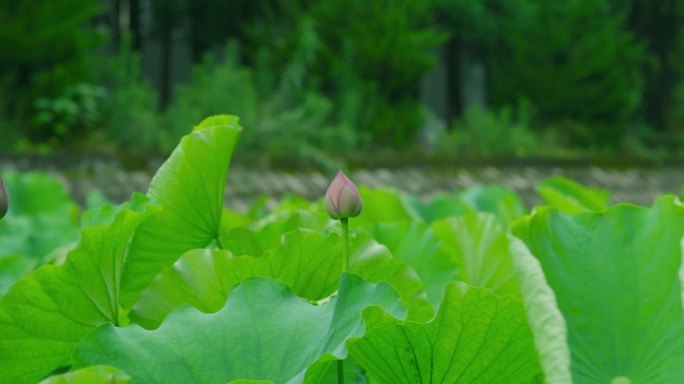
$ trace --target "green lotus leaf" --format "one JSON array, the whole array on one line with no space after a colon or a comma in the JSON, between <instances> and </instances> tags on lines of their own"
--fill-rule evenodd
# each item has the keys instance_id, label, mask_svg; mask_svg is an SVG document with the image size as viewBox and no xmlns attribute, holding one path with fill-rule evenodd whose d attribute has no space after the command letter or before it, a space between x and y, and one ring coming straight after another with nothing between
<instances>
[{"instance_id":1,"label":"green lotus leaf","mask_svg":"<svg viewBox=\"0 0 684 384\"><path fill-rule=\"evenodd\" d=\"M321 364L326 362L325 359L321 359L313 366L308 369L305 384L323 383L328 384L338 383L338 365L334 364L339 360L331 359L330 360L327 365ZM366 373L350 354L344 361L342 366L345 384L358 384L367 383L368 379ZM312 373L318 366L322 369L314 375Z\"/></svg>"},{"instance_id":2,"label":"green lotus leaf","mask_svg":"<svg viewBox=\"0 0 684 384\"><path fill-rule=\"evenodd\" d=\"M234 228L227 232L221 239L221 248L227 250L236 255L247 255L253 257L262 257L267 251L275 249L280 243L283 232L280 223L269 225L261 230L256 230L243 227Z\"/></svg>"},{"instance_id":3,"label":"green lotus leaf","mask_svg":"<svg viewBox=\"0 0 684 384\"><path fill-rule=\"evenodd\" d=\"M243 227L248 228L253 221L252 217L248 214L239 212L229 209L224 208L221 219L220 230L220 236L224 237L227 232L236 228Z\"/></svg>"},{"instance_id":4,"label":"green lotus leaf","mask_svg":"<svg viewBox=\"0 0 684 384\"><path fill-rule=\"evenodd\" d=\"M309 230L301 229L284 235L281 245L263 257L235 256L226 250L196 250L188 252L171 267L165 269L142 295L130 315L132 320L149 328L155 328L167 314L180 305L188 303L205 312L217 312L225 303L230 289L238 284L243 280L253 276L278 279L288 284L297 295L315 301L331 295L337 287L341 269L342 242L338 235L328 236Z\"/></svg>"},{"instance_id":5,"label":"green lotus leaf","mask_svg":"<svg viewBox=\"0 0 684 384\"><path fill-rule=\"evenodd\" d=\"M364 311L363 318L367 328L364 336L347 342L350 354L366 370L374 383L382 384L447 383L530 383L540 371L531 333L527 325L522 303L513 298L496 296L487 289L470 287L462 283L454 282L446 286L443 300L437 316L427 324L423 324L398 320L381 308L372 307Z\"/></svg>"},{"instance_id":6,"label":"green lotus leaf","mask_svg":"<svg viewBox=\"0 0 684 384\"><path fill-rule=\"evenodd\" d=\"M430 227L420 222L397 222L393 223L379 223L367 229L373 238L388 248L394 257L409 264L416 272L422 281L429 301L436 309L440 302L443 289L446 284L457 279L457 265L440 247L439 241Z\"/></svg>"},{"instance_id":7,"label":"green lotus leaf","mask_svg":"<svg viewBox=\"0 0 684 384\"><path fill-rule=\"evenodd\" d=\"M433 316L434 310L428 299L423 282L417 272L406 262L394 257L390 250L365 233L359 233L351 239L350 252L350 270L363 277L366 281L375 282L385 281L394 287L400 295L409 312L408 319L416 321L427 320Z\"/></svg>"},{"instance_id":8,"label":"green lotus leaf","mask_svg":"<svg viewBox=\"0 0 684 384\"><path fill-rule=\"evenodd\" d=\"M331 219L327 212L319 205L312 202L310 208L305 210L294 210L277 208L270 214L253 223L251 226L256 230L260 230L270 225L277 224L281 225L284 232L298 228L306 228L318 230L323 230L330 227L339 228L339 221Z\"/></svg>"},{"instance_id":9,"label":"green lotus leaf","mask_svg":"<svg viewBox=\"0 0 684 384\"><path fill-rule=\"evenodd\" d=\"M140 383L224 383L236 380L256 380L289 383L303 382L307 369L318 360L332 357L343 359L347 354L345 343L349 338L361 336L365 332L360 311L369 306L381 306L395 316L404 318L405 312L395 291L388 284L369 284L356 275L345 273L340 281L339 292L328 304L316 306L292 293L284 283L262 278L249 278L232 291L225 306L217 313L205 314L190 306L182 306L170 314L157 330L146 330L136 325L123 328L105 325L96 329L80 343L73 356L75 365L110 364L126 371Z\"/></svg>"},{"instance_id":10,"label":"green lotus leaf","mask_svg":"<svg viewBox=\"0 0 684 384\"><path fill-rule=\"evenodd\" d=\"M319 203L323 201L324 196L320 196L320 202L316 201L312 202L305 197L290 193L283 196L278 202L273 210L274 212L283 211L288 211L292 212L297 211L319 211L326 214L324 206ZM319 176L323 177L319 174L312 174L313 177ZM292 182L287 184L293 184Z\"/></svg>"},{"instance_id":11,"label":"green lotus leaf","mask_svg":"<svg viewBox=\"0 0 684 384\"><path fill-rule=\"evenodd\" d=\"M0 223L0 256L13 255L20 255L32 259L38 263L49 254L64 245L78 241L79 228L75 221L52 214L37 214L29 216L21 216L4 219Z\"/></svg>"},{"instance_id":12,"label":"green lotus leaf","mask_svg":"<svg viewBox=\"0 0 684 384\"><path fill-rule=\"evenodd\" d=\"M535 342L535 346L538 352L543 373L547 383L569 384L573 382L570 370L570 353L567 341L567 329L565 321L558 307L556 299L552 289L548 285L539 261L532 255L521 240L509 234L509 245L512 257L512 263L520 282L520 291L525 301L525 305L528 316L528 323L533 331Z\"/></svg>"},{"instance_id":13,"label":"green lotus leaf","mask_svg":"<svg viewBox=\"0 0 684 384\"><path fill-rule=\"evenodd\" d=\"M108 366L91 366L88 367L58 375L52 376L40 382L39 384L127 384L131 379L126 373L116 368Z\"/></svg>"},{"instance_id":14,"label":"green lotus leaf","mask_svg":"<svg viewBox=\"0 0 684 384\"><path fill-rule=\"evenodd\" d=\"M282 235L282 240L278 247L259 258L244 256L236 258L231 268L219 270L223 282L234 278L233 285L251 276L270 278L276 279L286 283L298 296L314 301L330 296L334 292L338 285L341 272L341 261L343 250L343 244L340 237L334 234L326 235L307 229L298 229Z\"/></svg>"},{"instance_id":15,"label":"green lotus leaf","mask_svg":"<svg viewBox=\"0 0 684 384\"><path fill-rule=\"evenodd\" d=\"M31 272L36 267L36 260L20 254L15 254L13 255L8 255L0 256L0 297L20 278Z\"/></svg>"},{"instance_id":16,"label":"green lotus leaf","mask_svg":"<svg viewBox=\"0 0 684 384\"><path fill-rule=\"evenodd\" d=\"M350 228L364 227L368 227L380 222L413 221L414 220L422 221L420 214L413 208L405 195L396 190L390 189L371 189L364 186L359 186L359 191L362 199L363 207L359 216L349 221Z\"/></svg>"},{"instance_id":17,"label":"green lotus leaf","mask_svg":"<svg viewBox=\"0 0 684 384\"><path fill-rule=\"evenodd\" d=\"M183 304L191 304L205 313L216 312L224 305L230 289L249 277L260 277L277 279L285 283L299 296L314 301L326 298L332 294L338 286L342 265L343 242L337 234L326 235L307 229L299 229L283 235L281 244L261 257L235 256L226 250L194 250L185 254L172 267L166 268L153 281L149 288L145 290L129 315L131 320L147 328L156 328L168 313ZM366 236L353 239L350 251L350 270L371 282L385 281L393 285L405 302L413 318L429 318L432 314L419 278L409 266L393 258L386 248Z\"/></svg>"},{"instance_id":18,"label":"green lotus leaf","mask_svg":"<svg viewBox=\"0 0 684 384\"><path fill-rule=\"evenodd\" d=\"M0 301L0 382L23 383L36 382L55 369L68 364L72 351L81 339L95 327L104 323L120 323L124 321L121 317L120 307L122 270L128 243L139 224L159 209L155 205L146 205L142 211L122 210L115 217L111 224L86 228L81 231L81 240L77 247L68 254L66 262L60 266L44 265L14 285Z\"/></svg>"},{"instance_id":19,"label":"green lotus leaf","mask_svg":"<svg viewBox=\"0 0 684 384\"><path fill-rule=\"evenodd\" d=\"M331 221L326 214L322 215L315 212L300 211L292 212L277 212L250 226L250 228L242 227L234 228L222 235L221 240L221 245L223 249L229 250L236 255L247 255L255 257L261 257L269 250L275 249L281 242L283 234L301 228L320 230L324 229Z\"/></svg>"},{"instance_id":20,"label":"green lotus leaf","mask_svg":"<svg viewBox=\"0 0 684 384\"><path fill-rule=\"evenodd\" d=\"M513 234L522 240L525 246L512 244L511 251L518 270L536 271L520 275L522 291L530 319L545 319L548 325L530 322L536 339L547 339L552 345L537 341L543 368L547 377L557 373L554 365L563 360L563 349L569 350L571 379L564 375L559 383L684 383L684 334L681 271L682 261L682 239L684 232L684 210L674 196L660 198L651 209L629 205L614 206L601 213L589 212L570 215L549 207L538 208L535 214L516 223L512 228ZM567 327L566 344L554 339L547 332L561 329ZM546 360L544 354L560 351L554 360ZM562 316L550 315L559 310ZM555 300L548 298L551 290ZM535 278L543 275L545 279Z\"/></svg>"},{"instance_id":21,"label":"green lotus leaf","mask_svg":"<svg viewBox=\"0 0 684 384\"><path fill-rule=\"evenodd\" d=\"M89 210L97 208L104 205L111 204L112 202L101 190L95 187L86 192L84 199L85 209Z\"/></svg>"},{"instance_id":22,"label":"green lotus leaf","mask_svg":"<svg viewBox=\"0 0 684 384\"><path fill-rule=\"evenodd\" d=\"M519 195L513 191L505 187L495 186L474 186L465 190L458 195L460 199L474 210L478 212L488 212L494 214L502 224L508 224L524 215L527 210Z\"/></svg>"},{"instance_id":23,"label":"green lotus leaf","mask_svg":"<svg viewBox=\"0 0 684 384\"><path fill-rule=\"evenodd\" d=\"M537 186L537 191L549 205L563 212L572 214L587 211L602 211L608 208L610 193L605 190L586 187L572 180L561 177L554 177L545 180Z\"/></svg>"},{"instance_id":24,"label":"green lotus leaf","mask_svg":"<svg viewBox=\"0 0 684 384\"><path fill-rule=\"evenodd\" d=\"M17 255L23 255L38 261L55 249L78 239L78 207L70 198L67 192L58 179L41 172L20 173L10 172L2 175L10 200L10 206L6 217L0 221L0 256ZM0 276L5 274L0 269Z\"/></svg>"},{"instance_id":25,"label":"green lotus leaf","mask_svg":"<svg viewBox=\"0 0 684 384\"><path fill-rule=\"evenodd\" d=\"M10 208L8 212L8 217L15 216L28 216L47 213L52 214L61 215L73 222L77 219L78 209L75 203L71 200L67 191L58 179L46 173L45 172L33 172L23 173L13 172L3 173L3 180L10 198Z\"/></svg>"},{"instance_id":26,"label":"green lotus leaf","mask_svg":"<svg viewBox=\"0 0 684 384\"><path fill-rule=\"evenodd\" d=\"M234 257L230 252L221 250L197 249L186 253L171 267L165 267L141 295L129 314L130 321L150 329L157 328L164 318L175 309L184 304L191 304L203 312L210 313L218 311L225 303L229 289L239 283L240 276L231 276ZM225 275L230 277L227 281L221 277Z\"/></svg>"},{"instance_id":27,"label":"green lotus leaf","mask_svg":"<svg viewBox=\"0 0 684 384\"><path fill-rule=\"evenodd\" d=\"M443 249L457 265L457 280L462 281L472 286L488 288L500 295L507 295L520 296L517 279L511 263L510 253L508 249L507 230L499 223L494 215L487 213L471 213L463 216L449 218L434 222L431 226Z\"/></svg>"},{"instance_id":28,"label":"green lotus leaf","mask_svg":"<svg viewBox=\"0 0 684 384\"><path fill-rule=\"evenodd\" d=\"M223 209L227 170L237 141L242 129L238 123L238 118L233 116L216 116L207 119L195 128L192 133L185 136L153 178L147 194L157 201L163 209L161 213L150 218L140 225L132 242L126 262L123 283L123 303L125 308L131 308L136 298L163 268L172 264L186 251L207 246L218 238Z\"/></svg>"},{"instance_id":29,"label":"green lotus leaf","mask_svg":"<svg viewBox=\"0 0 684 384\"><path fill-rule=\"evenodd\" d=\"M134 192L129 200L117 205L109 204L102 205L84 212L81 217L81 228L91 227L95 226L111 224L118 213L127 209L137 211L142 211L150 199L146 195L136 192Z\"/></svg>"},{"instance_id":30,"label":"green lotus leaf","mask_svg":"<svg viewBox=\"0 0 684 384\"><path fill-rule=\"evenodd\" d=\"M472 208L462 200L454 195L441 194L434 197L425 204L421 199L414 195L408 195L408 199L411 205L420 215L426 223L431 223L438 220L453 216L461 216L473 211Z\"/></svg>"}]
</instances>

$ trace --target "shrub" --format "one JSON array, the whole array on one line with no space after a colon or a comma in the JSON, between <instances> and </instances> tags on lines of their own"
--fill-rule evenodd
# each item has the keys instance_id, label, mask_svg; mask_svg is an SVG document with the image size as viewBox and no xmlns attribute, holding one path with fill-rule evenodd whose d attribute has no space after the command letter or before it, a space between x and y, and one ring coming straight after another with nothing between
<instances>
[{"instance_id":1,"label":"shrub","mask_svg":"<svg viewBox=\"0 0 684 384\"><path fill-rule=\"evenodd\" d=\"M422 115L418 99L418 88L423 75L434 63L432 52L444 39L445 35L439 32L434 25L433 1L389 0L369 1L355 0L314 1L280 0L275 1L256 26L250 26L250 45L261 49L246 52L254 64L271 74L264 83L277 79L293 62L290 58L292 52L306 52L308 56L301 56L308 75L301 84L303 89L323 94L331 100L335 119L351 126L377 143L400 147L409 146L422 126Z\"/></svg>"},{"instance_id":2,"label":"shrub","mask_svg":"<svg viewBox=\"0 0 684 384\"><path fill-rule=\"evenodd\" d=\"M44 97L37 98L34 103L35 115L33 119L34 126L51 130L54 139L60 139L66 137L73 137L84 132L86 128L94 126L101 118L101 104L107 93L105 89L97 84L80 83L67 87L59 97L53 99Z\"/></svg>"},{"instance_id":3,"label":"shrub","mask_svg":"<svg viewBox=\"0 0 684 384\"><path fill-rule=\"evenodd\" d=\"M68 106L71 112L60 112L62 124L32 124L31 118L36 100L40 97L55 101L57 106L38 102L38 108L44 112L68 104L76 84L94 83L95 77L96 59L94 53L103 41L102 36L94 28L94 18L99 12L101 3L96 0L22 0L20 1L0 1L0 39L3 43L3 48L0 52L0 93L4 106L2 113L23 128L25 134L33 141L44 141L61 135L52 128L64 129L65 117L75 110ZM86 106L79 106L74 109L90 109Z\"/></svg>"},{"instance_id":4,"label":"shrub","mask_svg":"<svg viewBox=\"0 0 684 384\"><path fill-rule=\"evenodd\" d=\"M251 70L240 67L237 63L237 47L233 44L219 59L207 54L202 61L193 68L191 82L178 85L175 90L175 99L165 112L163 118L167 136L162 145L166 150L170 150L180 137L187 131L187 127L192 125L206 115L211 115L229 112L241 116L242 124L250 127L255 124L259 103L253 83Z\"/></svg>"},{"instance_id":5,"label":"shrub","mask_svg":"<svg viewBox=\"0 0 684 384\"><path fill-rule=\"evenodd\" d=\"M162 146L167 149L186 131L186 127L206 114L234 113L240 115L242 124L250 128L243 133L241 150L259 154L263 158L285 158L309 162L330 168L339 166L335 159L339 152L353 147L357 140L350 126L332 121L332 102L321 95L309 90L302 90L299 85L306 74L306 68L301 67L302 63L296 54L278 82L273 83L271 92L258 92L257 80L259 73L239 65L236 58L238 50L236 44L230 44L221 59L208 56L194 68L191 82L177 87L175 100L168 108L163 117L168 134Z\"/></svg>"},{"instance_id":6,"label":"shrub","mask_svg":"<svg viewBox=\"0 0 684 384\"><path fill-rule=\"evenodd\" d=\"M533 131L530 125L530 116L529 109L526 104L521 103L516 110L509 107L505 107L498 110L492 110L476 107L468 109L463 117L454 121L451 132L442 132L442 136L438 141L440 149L445 152L463 155L490 156L494 155L515 156L538 155L544 152L545 148L542 144L542 139L538 133Z\"/></svg>"},{"instance_id":7,"label":"shrub","mask_svg":"<svg viewBox=\"0 0 684 384\"><path fill-rule=\"evenodd\" d=\"M110 58L108 71L110 76L110 91L104 105L103 125L106 136L121 149L158 150L162 134L160 130L157 109L157 94L148 81L142 77L140 66L140 55L131 49L131 36L125 36L117 54Z\"/></svg>"},{"instance_id":8,"label":"shrub","mask_svg":"<svg viewBox=\"0 0 684 384\"><path fill-rule=\"evenodd\" d=\"M624 132L626 124L633 118L638 107L643 83L640 66L645 58L643 47L636 43L635 38L624 26L624 15L613 10L607 2L598 2L591 0L574 0L566 2L543 1L528 5L527 11L508 21L504 41L491 52L489 63L491 70L491 95L494 102L500 105L511 103L521 97L527 97L538 109L539 116L545 121L559 120L574 121L576 127L595 125L602 128L567 132L579 145L613 145Z\"/></svg>"}]
</instances>

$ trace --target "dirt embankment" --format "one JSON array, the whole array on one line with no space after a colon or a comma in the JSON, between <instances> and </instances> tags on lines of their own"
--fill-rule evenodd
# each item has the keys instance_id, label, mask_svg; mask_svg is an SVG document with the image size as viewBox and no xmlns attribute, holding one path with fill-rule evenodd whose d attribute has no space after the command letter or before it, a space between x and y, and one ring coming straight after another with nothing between
<instances>
[{"instance_id":1,"label":"dirt embankment","mask_svg":"<svg viewBox=\"0 0 684 384\"><path fill-rule=\"evenodd\" d=\"M679 194L684 183L684 167L678 166L647 167L631 168L627 167L615 168L582 164L545 164L541 162L526 164L516 162L509 164L476 164L470 163L466 166L443 164L437 165L386 166L378 168L365 167L353 170L350 174L356 183L373 187L392 186L427 198L440 193L455 192L476 184L496 184L510 187L520 194L529 207L541 202L534 188L540 181L552 176L564 176L588 186L609 189L612 194L612 202L630 202L649 206L657 196L664 193ZM63 157L10 157L0 158L0 174L13 170L23 171L39 170L54 174L62 180L77 201L81 202L88 191L96 187L116 203L128 198L133 191L145 192L155 170L161 164L161 160L144 160L136 170L116 159L104 157L67 156ZM313 200L323 195L333 174L316 170L276 169L248 166L237 162L232 165L228 176L226 204L234 209L243 211L260 196L265 195L275 201L288 194L298 194Z\"/></svg>"}]
</instances>

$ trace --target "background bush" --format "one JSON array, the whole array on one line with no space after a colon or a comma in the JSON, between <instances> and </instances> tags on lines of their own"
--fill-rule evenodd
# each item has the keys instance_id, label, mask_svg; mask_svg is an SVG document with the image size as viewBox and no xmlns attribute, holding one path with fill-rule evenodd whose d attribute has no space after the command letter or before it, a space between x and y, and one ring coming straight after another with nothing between
<instances>
[{"instance_id":1,"label":"background bush","mask_svg":"<svg viewBox=\"0 0 684 384\"><path fill-rule=\"evenodd\" d=\"M434 26L435 11L432 1L392 0L364 1L360 0L338 1L304 1L281 0L271 2L260 23L248 27L247 58L256 66L274 74L282 74L282 81L291 81L292 75L308 74L298 82L298 86L324 95L333 102L335 118L353 126L379 144L402 148L410 144L421 127L421 108L418 97L421 78L435 62L435 57L431 54L446 36ZM278 81L275 77L267 77L262 84L268 88ZM292 65L300 58L299 66Z\"/></svg>"},{"instance_id":2,"label":"background bush","mask_svg":"<svg viewBox=\"0 0 684 384\"><path fill-rule=\"evenodd\" d=\"M491 96L494 103L501 105L513 103L521 96L527 98L535 106L539 119L546 123L553 121L575 121L577 126L590 125L592 129L567 132L575 143L582 145L596 144L608 146L616 144L616 138L622 136L636 115L642 93L643 79L640 69L646 58L644 47L636 41L636 37L625 27L625 13L618 13L606 2L590 0L572 0L561 2L547 1L531 2L522 14L505 24L505 41L490 55L491 81Z\"/></svg>"},{"instance_id":3,"label":"background bush","mask_svg":"<svg viewBox=\"0 0 684 384\"><path fill-rule=\"evenodd\" d=\"M296 53L285 67L283 76L270 92L260 93L256 79L260 76L252 70L237 63L239 49L236 44L230 44L218 58L209 55L194 68L191 82L178 86L176 97L162 117L169 134L163 145L162 150L170 150L194 123L206 115L219 114L226 109L240 116L242 124L248 128L243 133L239 151L260 154L265 157L306 159L320 166L339 167L335 154L352 148L357 143L351 127L343 125L332 118L332 104L330 100L312 91L302 92L301 82L307 71L306 59Z\"/></svg>"},{"instance_id":4,"label":"background bush","mask_svg":"<svg viewBox=\"0 0 684 384\"><path fill-rule=\"evenodd\" d=\"M0 40L3 46L0 50L0 111L7 125L4 129L8 139L14 136L24 136L30 140L54 140L69 133L83 132L66 132L88 122L73 123L69 121L73 117L77 120L83 117L88 118L93 109L88 106L73 108L72 103L78 103L81 97L86 104L100 97L87 94L97 90L97 50L104 41L104 36L97 31L92 21L100 11L101 2L96 0L38 0L24 1L2 0L0 4ZM36 112L53 113L51 118L31 118ZM15 132L11 132L9 127L14 127Z\"/></svg>"},{"instance_id":5,"label":"background bush","mask_svg":"<svg viewBox=\"0 0 684 384\"><path fill-rule=\"evenodd\" d=\"M157 112L158 99L156 91L152 87L147 79L142 75L140 65L140 55L131 48L132 42L129 34L123 38L122 43L117 53L111 57L108 63L108 80L109 88L108 97L105 101L103 117L101 123L102 133L107 137L108 141L115 143L116 148L149 151L159 150L165 140L165 131L159 128L161 122Z\"/></svg>"},{"instance_id":6,"label":"background bush","mask_svg":"<svg viewBox=\"0 0 684 384\"><path fill-rule=\"evenodd\" d=\"M155 1L0 0L0 40L8 43L0 53L0 120L3 151L78 149L104 151L167 152L193 122L211 113L238 113L248 129L240 147L256 156L291 157L330 165L357 152L414 150L427 137L435 137L424 127L443 126L437 148L447 153L514 156L593 153L647 157L652 153L684 154L683 71L678 63L684 59L684 0L566 0L422 0L276 0L250 1L190 0ZM434 89L421 89L421 84L440 57L447 100L440 122L423 102ZM484 66L486 102L472 109L464 93L464 67L473 62ZM194 65L179 75L176 65L181 53ZM181 40L189 44L180 54L176 45Z\"/></svg>"}]
</instances>

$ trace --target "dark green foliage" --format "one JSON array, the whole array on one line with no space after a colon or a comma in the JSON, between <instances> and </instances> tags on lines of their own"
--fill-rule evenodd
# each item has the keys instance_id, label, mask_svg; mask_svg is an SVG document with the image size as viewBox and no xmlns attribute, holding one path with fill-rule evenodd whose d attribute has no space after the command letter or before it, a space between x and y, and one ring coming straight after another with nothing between
<instances>
[{"instance_id":1,"label":"dark green foliage","mask_svg":"<svg viewBox=\"0 0 684 384\"><path fill-rule=\"evenodd\" d=\"M103 41L102 36L95 31L93 18L98 14L101 2L96 0L1 0L0 5L0 40L3 46L0 50L0 111L7 120L21 122L29 139L46 139L54 135L53 124L44 124L39 121L31 122L30 114L35 111L35 102L40 96L49 99L70 98L68 88L78 83L88 83L94 81L95 71L95 51Z\"/></svg>"},{"instance_id":2,"label":"dark green foliage","mask_svg":"<svg viewBox=\"0 0 684 384\"><path fill-rule=\"evenodd\" d=\"M34 101L34 108L36 112L32 122L38 127L49 127L53 134L61 138L68 134L74 134L73 130L79 130L83 131L84 128L93 126L100 119L101 109L101 104L107 93L105 88L97 85L85 83L78 83L71 86L67 87L61 95L53 99L52 98L40 97Z\"/></svg>"},{"instance_id":3,"label":"dark green foliage","mask_svg":"<svg viewBox=\"0 0 684 384\"><path fill-rule=\"evenodd\" d=\"M204 59L193 68L192 79L190 83L179 85L176 89L176 96L174 101L165 112L164 116L166 129L172 139L164 142L165 150L171 149L176 141L187 131L187 127L198 121L206 114L219 114L223 111L229 110L241 114L243 120L253 126L258 108L257 97L253 84L251 72L247 69L239 67L236 62L236 53L235 46L228 47L222 59L216 59L210 55L205 55Z\"/></svg>"},{"instance_id":4,"label":"dark green foliage","mask_svg":"<svg viewBox=\"0 0 684 384\"><path fill-rule=\"evenodd\" d=\"M0 0L0 105L1 151L48 151L96 146L98 151L168 151L187 126L208 113L238 113L255 129L243 138L244 149L277 158L283 155L329 166L342 157L353 157L352 151L413 149L419 136L448 154L523 156L546 153L623 153L640 158L679 152L684 122L684 72L678 64L684 57L681 27L684 23L684 3L680 0L566 0L420 0L169 0L83 0ZM422 100L436 108L440 121L431 120ZM523 117L508 113L522 103L529 106ZM145 57L145 75L155 79L155 89L144 79L140 57ZM236 41L236 49L221 57L227 41ZM440 56L438 71L422 82ZM445 84L437 91L420 87L433 87L437 78ZM449 128L422 133L423 126ZM484 110L466 110L484 101ZM477 81L467 82L474 67ZM193 77L189 85L173 83ZM191 62L197 65L191 77L188 69ZM106 36L112 40L102 49Z\"/></svg>"},{"instance_id":5,"label":"dark green foliage","mask_svg":"<svg viewBox=\"0 0 684 384\"><path fill-rule=\"evenodd\" d=\"M305 1L279 0L266 7L261 24L249 26L252 45L261 49L247 53L256 66L265 68L273 74L280 74L282 82L292 81L292 75L305 74L299 85L322 93L331 98L335 107L335 118L368 135L378 143L404 147L413 141L422 124L422 117L417 95L421 78L434 63L432 52L445 38L434 26L434 7L432 1L338 1ZM293 52L299 52L303 49L306 53L293 62ZM264 85L278 81L276 77L262 79ZM294 73L283 70L296 64L300 64Z\"/></svg>"},{"instance_id":6,"label":"dark green foliage","mask_svg":"<svg viewBox=\"0 0 684 384\"><path fill-rule=\"evenodd\" d=\"M107 62L107 71L110 90L103 104L101 124L108 141L126 152L141 150L147 151L160 149L163 130L160 126L160 121L157 111L157 94L148 81L141 73L140 54L131 48L132 40L130 35L124 35L117 53L110 56Z\"/></svg>"},{"instance_id":7,"label":"dark green foliage","mask_svg":"<svg viewBox=\"0 0 684 384\"><path fill-rule=\"evenodd\" d=\"M497 51L497 47L507 41L505 28L508 22L515 19L520 13L524 14L529 7L528 0L483 0L479 1L459 0L436 0L437 20L439 26L448 32L449 38L440 54L445 62L447 74L445 79L447 91L449 98L446 113L447 122L456 118L466 117L469 101L463 91L465 83L469 81L467 71L468 64L481 64L486 62L490 50ZM489 73L484 73L485 82L488 82Z\"/></svg>"},{"instance_id":8,"label":"dark green foliage","mask_svg":"<svg viewBox=\"0 0 684 384\"><path fill-rule=\"evenodd\" d=\"M505 24L505 38L488 57L491 70L491 96L496 103L514 103L518 97L526 97L536 106L542 121L574 121L580 124L565 125L571 128L586 124L594 126L584 131L574 130L568 133L580 144L593 144L612 145L625 131L626 125L634 116L640 102L643 79L639 69L645 58L643 48L625 27L623 13L616 12L608 3L589 0L578 0L559 2L545 0L531 3Z\"/></svg>"},{"instance_id":9,"label":"dark green foliage","mask_svg":"<svg viewBox=\"0 0 684 384\"><path fill-rule=\"evenodd\" d=\"M259 80L268 74L238 64L238 46L230 43L218 58L208 54L201 63L194 67L191 83L177 86L175 99L162 116L166 134L160 142L162 150L170 150L173 143L182 135L183 127L192 124L193 119L198 120L206 113L218 114L227 110L238 112L252 128L243 135L241 150L258 154L263 159L294 158L332 170L341 167L335 159L335 151L343 152L352 149L357 142L352 126L336 123L332 117L333 106L330 100L302 86L308 74L302 64L309 53L305 44L297 48L292 59L283 70L283 76L266 91L259 92Z\"/></svg>"},{"instance_id":10,"label":"dark green foliage","mask_svg":"<svg viewBox=\"0 0 684 384\"><path fill-rule=\"evenodd\" d=\"M422 124L421 110L417 99L420 80L435 62L432 52L443 40L445 36L439 33L434 26L434 7L432 1L372 1L354 0L350 1L321 1L315 10L314 16L323 41L319 71L326 67L329 75L322 80L323 88L334 94L345 89L349 81L357 86L358 95L367 110L362 112L367 120L359 122L362 129L368 130L378 142L403 147L411 143Z\"/></svg>"},{"instance_id":11,"label":"dark green foliage","mask_svg":"<svg viewBox=\"0 0 684 384\"><path fill-rule=\"evenodd\" d=\"M628 1L613 1L614 5L627 13L627 25L633 33L639 37L639 41L643 44L648 54L648 60L644 62L643 73L645 80L641 109L644 119L654 128L659 131L676 131L678 127L674 125L681 122L681 118L678 122L673 114L679 109L680 100L675 100L675 92L684 79L684 71L680 64L684 57L684 42L681 27L684 23L684 2L677 0L656 1L642 0L632 0Z\"/></svg>"},{"instance_id":12,"label":"dark green foliage","mask_svg":"<svg viewBox=\"0 0 684 384\"><path fill-rule=\"evenodd\" d=\"M195 59L200 59L206 51L223 46L228 39L235 39L242 41L246 39L246 27L254 24L256 18L268 4L270 0L233 0L229 1L219 0L192 0L189 5L189 15L192 19L202 21L193 23L192 32L192 44Z\"/></svg>"},{"instance_id":13,"label":"dark green foliage","mask_svg":"<svg viewBox=\"0 0 684 384\"><path fill-rule=\"evenodd\" d=\"M439 20L450 33L452 38L457 38L460 40L478 44L489 37L494 37L500 28L497 18L492 13L490 7L492 3L496 3L501 1L482 1L454 0L438 0L437 3L440 15Z\"/></svg>"}]
</instances>

